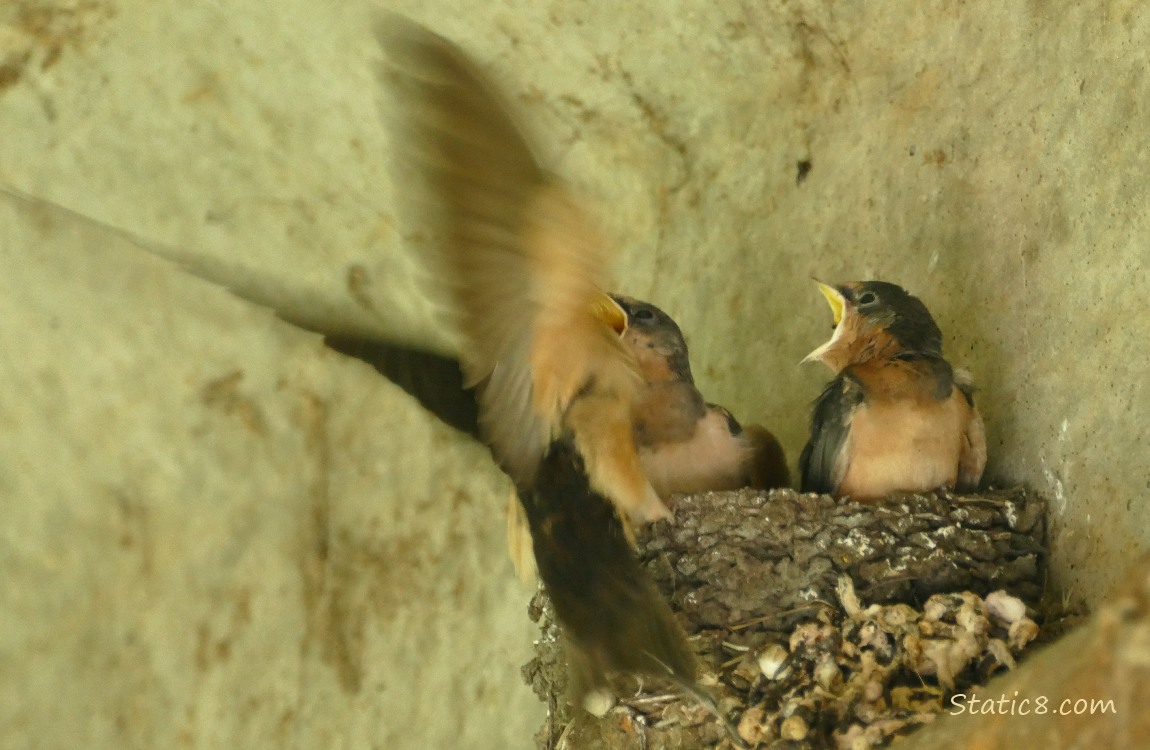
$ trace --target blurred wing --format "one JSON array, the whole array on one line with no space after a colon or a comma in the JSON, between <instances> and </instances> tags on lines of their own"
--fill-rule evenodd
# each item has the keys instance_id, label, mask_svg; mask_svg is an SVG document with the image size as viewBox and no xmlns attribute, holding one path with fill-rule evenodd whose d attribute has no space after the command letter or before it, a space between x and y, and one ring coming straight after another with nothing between
<instances>
[{"instance_id":1,"label":"blurred wing","mask_svg":"<svg viewBox=\"0 0 1150 750\"><path fill-rule=\"evenodd\" d=\"M377 27L377 35L389 58L381 76L398 90L394 102L400 116L401 145L433 195L434 219L447 235L444 248L431 251L430 262L464 340L461 361L468 386L479 383L479 424L502 467L520 484L532 482L545 447L560 430L567 405L592 380L637 380L632 359L605 318L613 314L602 302L609 299L599 291L606 259L602 244L572 200L539 166L528 144L496 92L470 59L450 42L400 17L386 16Z\"/></svg>"},{"instance_id":2,"label":"blurred wing","mask_svg":"<svg viewBox=\"0 0 1150 750\"><path fill-rule=\"evenodd\" d=\"M522 506L532 530L534 556L558 618L570 645L572 691L577 705L586 690L604 685L606 674L619 671L668 676L692 692L697 667L693 653L666 602L658 592L628 542L626 527L612 503L591 488L580 452L567 442L558 442L546 455L538 486L521 494Z\"/></svg>"},{"instance_id":3,"label":"blurred wing","mask_svg":"<svg viewBox=\"0 0 1150 750\"><path fill-rule=\"evenodd\" d=\"M810 438L800 457L800 486L802 492L834 493L845 474L849 464L848 449L851 416L863 399L862 387L848 375L844 374L831 381L815 403L812 416Z\"/></svg>"},{"instance_id":4,"label":"blurred wing","mask_svg":"<svg viewBox=\"0 0 1150 750\"><path fill-rule=\"evenodd\" d=\"M328 335L323 340L328 347L344 355L356 358L370 365L386 378L412 396L426 409L446 424L475 438L480 439L477 398L473 388L466 387L461 366L457 359L394 343L359 337Z\"/></svg>"}]
</instances>

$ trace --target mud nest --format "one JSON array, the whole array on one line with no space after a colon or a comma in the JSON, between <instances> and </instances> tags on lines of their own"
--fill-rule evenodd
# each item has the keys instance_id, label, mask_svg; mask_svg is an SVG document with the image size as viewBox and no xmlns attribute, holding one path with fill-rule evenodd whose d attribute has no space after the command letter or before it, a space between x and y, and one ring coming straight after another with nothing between
<instances>
[{"instance_id":1,"label":"mud nest","mask_svg":"<svg viewBox=\"0 0 1150 750\"><path fill-rule=\"evenodd\" d=\"M1044 582L1045 503L1025 490L993 491L977 495L896 495L879 504L864 505L786 490L746 491L679 496L674 503L675 521L656 524L640 532L639 554L652 578L670 603L701 660L701 682L713 692L735 732L748 747L872 749L933 719L955 695L1014 664L1017 655L1037 635L1036 612ZM598 718L569 706L562 647L545 594L539 592L529 611L542 630L534 658L523 669L524 677L550 710L537 739L543 749L715 748L736 746L723 725L697 702L656 681L620 677L614 687L619 701Z\"/></svg>"}]
</instances>

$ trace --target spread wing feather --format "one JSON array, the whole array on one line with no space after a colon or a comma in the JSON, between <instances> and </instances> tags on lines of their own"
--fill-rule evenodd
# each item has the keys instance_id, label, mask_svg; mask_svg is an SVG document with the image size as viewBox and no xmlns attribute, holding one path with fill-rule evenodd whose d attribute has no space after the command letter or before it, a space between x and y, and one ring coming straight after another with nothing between
<instances>
[{"instance_id":1,"label":"spread wing feather","mask_svg":"<svg viewBox=\"0 0 1150 750\"><path fill-rule=\"evenodd\" d=\"M624 398L641 384L633 359L614 330L592 311L601 301L607 260L603 244L567 193L539 165L531 148L500 98L474 64L450 42L404 19L389 15L377 25L377 35L389 58L381 72L388 84L395 84L403 149L429 184L436 206L432 210L445 235L444 247L430 251L436 279L443 284L453 322L462 335L461 361L468 385L479 385L480 425L498 460L521 487L532 483L547 444L564 430L567 407L590 382L621 391Z\"/></svg>"},{"instance_id":2,"label":"spread wing feather","mask_svg":"<svg viewBox=\"0 0 1150 750\"><path fill-rule=\"evenodd\" d=\"M423 407L448 425L475 438L480 439L476 396L472 388L466 387L459 360L432 352L379 339L344 335L326 335L323 342L331 349L347 356L356 358L370 365L386 378L416 399Z\"/></svg>"}]
</instances>

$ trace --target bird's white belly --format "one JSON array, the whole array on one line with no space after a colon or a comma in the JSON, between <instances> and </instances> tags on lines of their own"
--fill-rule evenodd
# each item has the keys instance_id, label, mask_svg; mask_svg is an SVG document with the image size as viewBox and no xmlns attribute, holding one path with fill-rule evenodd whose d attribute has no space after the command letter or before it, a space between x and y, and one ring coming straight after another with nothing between
<instances>
[{"instance_id":1,"label":"bird's white belly","mask_svg":"<svg viewBox=\"0 0 1150 750\"><path fill-rule=\"evenodd\" d=\"M660 496L665 497L671 494L736 489L745 485L749 450L742 438L731 434L726 417L716 411L711 411L698 424L693 436L687 441L662 443L640 451L640 460L650 482Z\"/></svg>"}]
</instances>

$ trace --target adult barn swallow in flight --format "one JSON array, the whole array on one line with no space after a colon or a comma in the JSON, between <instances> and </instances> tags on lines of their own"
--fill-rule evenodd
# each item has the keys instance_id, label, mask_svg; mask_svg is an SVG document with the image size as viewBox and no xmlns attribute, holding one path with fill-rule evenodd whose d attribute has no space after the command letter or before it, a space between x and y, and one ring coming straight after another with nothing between
<instances>
[{"instance_id":1,"label":"adult barn swallow in flight","mask_svg":"<svg viewBox=\"0 0 1150 750\"><path fill-rule=\"evenodd\" d=\"M627 315L622 340L636 358L644 382L633 408L633 436L644 471L661 499L674 494L747 488L768 489L788 486L790 479L782 447L772 433L758 425L742 426L726 408L707 402L694 383L685 338L674 319L651 303L616 294L609 295ZM369 364L416 399L444 423L481 440L475 389L468 387L459 360L406 345L359 336L327 334L324 341L330 348Z\"/></svg>"},{"instance_id":2,"label":"adult barn swallow in flight","mask_svg":"<svg viewBox=\"0 0 1150 750\"><path fill-rule=\"evenodd\" d=\"M697 696L696 662L673 615L644 572L628 542L623 519L638 523L669 517L669 512L643 471L634 439L632 413L644 383L636 358L620 337L628 325L625 311L603 292L608 251L569 192L539 165L519 128L480 69L450 42L402 18L386 16L376 30L388 58L382 78L397 89L395 103L401 118L400 145L428 182L445 243L428 251L428 269L444 294L448 314L461 335L460 363L464 388L475 387L480 435L513 482L530 527L538 570L567 641L574 697L579 701L587 689L601 687L610 671L664 675Z\"/></svg>"},{"instance_id":3,"label":"adult barn swallow in flight","mask_svg":"<svg viewBox=\"0 0 1150 750\"><path fill-rule=\"evenodd\" d=\"M611 294L627 316L623 342L636 357L644 382L632 411L633 435L643 470L660 497L665 499L674 494L730 490L742 488L769 489L789 486L790 478L783 449L772 433L758 425L742 426L727 409L707 402L694 384L685 337L673 318L653 304L625 296ZM481 441L475 389L467 388L459 360L390 342L351 336L327 335L324 342L335 350L366 362L418 400L422 406L449 425ZM536 571L529 525L517 492L512 493L507 507L509 555L520 578L529 585L535 581Z\"/></svg>"},{"instance_id":4,"label":"adult barn swallow in flight","mask_svg":"<svg viewBox=\"0 0 1150 750\"><path fill-rule=\"evenodd\" d=\"M818 283L832 310L835 328L832 338L803 359L824 362L837 375L814 403L810 438L800 457L801 489L864 501L879 499L894 491L931 491L938 488L972 490L981 478L986 459L984 424L973 402L971 382L966 374L953 369L942 354L942 333L923 303L897 285L879 280L831 285Z\"/></svg>"}]
</instances>

